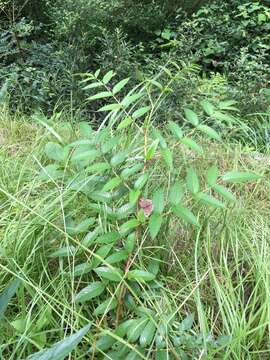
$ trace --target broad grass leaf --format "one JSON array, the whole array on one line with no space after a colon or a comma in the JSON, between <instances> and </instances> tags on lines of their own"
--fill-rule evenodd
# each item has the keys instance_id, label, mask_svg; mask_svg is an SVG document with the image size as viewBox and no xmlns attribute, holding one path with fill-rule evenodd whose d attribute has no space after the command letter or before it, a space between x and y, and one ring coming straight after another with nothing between
<instances>
[{"instance_id":1,"label":"broad grass leaf","mask_svg":"<svg viewBox=\"0 0 270 360\"><path fill-rule=\"evenodd\" d=\"M224 203L223 203L219 200L208 194L204 193L199 193L197 194L196 195L196 199L197 199L202 202L208 205L213 206L219 208L223 208L225 207Z\"/></svg>"},{"instance_id":2,"label":"broad grass leaf","mask_svg":"<svg viewBox=\"0 0 270 360\"><path fill-rule=\"evenodd\" d=\"M83 328L77 332L72 335L67 337L63 340L57 343L50 348L41 351L35 354L29 356L26 360L62 360L69 355L72 350L79 344L84 336L88 333L90 329L90 325L88 325Z\"/></svg>"},{"instance_id":3,"label":"broad grass leaf","mask_svg":"<svg viewBox=\"0 0 270 360\"><path fill-rule=\"evenodd\" d=\"M222 180L227 182L236 183L242 183L252 181L258 181L256 180L260 179L260 175L257 174L252 172L246 172L230 171L232 172L228 172L222 176Z\"/></svg>"},{"instance_id":4,"label":"broad grass leaf","mask_svg":"<svg viewBox=\"0 0 270 360\"><path fill-rule=\"evenodd\" d=\"M194 168L190 168L187 170L186 181L188 190L193 194L194 194L198 193L200 189L200 185L198 176Z\"/></svg>"},{"instance_id":5,"label":"broad grass leaf","mask_svg":"<svg viewBox=\"0 0 270 360\"><path fill-rule=\"evenodd\" d=\"M136 269L138 270L132 270L128 272L127 277L127 278L131 280L135 280L139 282L146 282L151 281L155 279L155 275L147 271Z\"/></svg>"},{"instance_id":6,"label":"broad grass leaf","mask_svg":"<svg viewBox=\"0 0 270 360\"><path fill-rule=\"evenodd\" d=\"M112 299L110 296L110 298L106 300L102 303L95 309L94 314L95 316L102 315L103 315L116 308L118 303L116 299Z\"/></svg>"},{"instance_id":7,"label":"broad grass leaf","mask_svg":"<svg viewBox=\"0 0 270 360\"><path fill-rule=\"evenodd\" d=\"M184 194L183 189L183 188L182 184L178 181L170 188L169 195L169 201L172 205L176 205L179 204L182 199Z\"/></svg>"},{"instance_id":8,"label":"broad grass leaf","mask_svg":"<svg viewBox=\"0 0 270 360\"><path fill-rule=\"evenodd\" d=\"M81 290L75 297L75 302L78 303L83 303L101 295L104 292L105 288L104 284L102 282L96 281L98 282L94 282L89 285Z\"/></svg>"},{"instance_id":9,"label":"broad grass leaf","mask_svg":"<svg viewBox=\"0 0 270 360\"><path fill-rule=\"evenodd\" d=\"M199 125L199 120L198 116L193 110L186 108L184 110L186 120L191 123L195 127Z\"/></svg>"},{"instance_id":10,"label":"broad grass leaf","mask_svg":"<svg viewBox=\"0 0 270 360\"><path fill-rule=\"evenodd\" d=\"M162 223L163 220L162 215L158 214L159 213L155 213L150 216L149 225L149 229L150 235L152 239L155 239L159 232L161 227Z\"/></svg>"},{"instance_id":11,"label":"broad grass leaf","mask_svg":"<svg viewBox=\"0 0 270 360\"><path fill-rule=\"evenodd\" d=\"M178 204L172 208L173 213L180 218L184 220L184 221L196 226L199 226L198 220L197 219L193 213L188 209Z\"/></svg>"},{"instance_id":12,"label":"broad grass leaf","mask_svg":"<svg viewBox=\"0 0 270 360\"><path fill-rule=\"evenodd\" d=\"M233 193L232 193L225 187L221 185L217 184L213 186L213 189L219 194L226 200L234 202L236 201L236 198Z\"/></svg>"},{"instance_id":13,"label":"broad grass leaf","mask_svg":"<svg viewBox=\"0 0 270 360\"><path fill-rule=\"evenodd\" d=\"M99 275L101 278L106 279L115 282L120 282L122 279L124 275L123 271L121 269L115 268L104 267L106 266L102 267L100 267L93 270L97 273L95 274Z\"/></svg>"},{"instance_id":14,"label":"broad grass leaf","mask_svg":"<svg viewBox=\"0 0 270 360\"><path fill-rule=\"evenodd\" d=\"M8 285L0 295L0 321L4 315L5 312L10 301L15 294L18 288L21 283L21 280L17 279L15 279Z\"/></svg>"}]
</instances>

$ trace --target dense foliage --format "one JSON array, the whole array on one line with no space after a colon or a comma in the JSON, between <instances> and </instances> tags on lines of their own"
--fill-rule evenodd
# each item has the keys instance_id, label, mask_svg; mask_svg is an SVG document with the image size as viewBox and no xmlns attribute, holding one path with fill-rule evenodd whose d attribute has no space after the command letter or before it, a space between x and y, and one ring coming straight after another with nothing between
<instances>
[{"instance_id":1,"label":"dense foliage","mask_svg":"<svg viewBox=\"0 0 270 360\"><path fill-rule=\"evenodd\" d=\"M207 1L131 1L126 0L110 1L97 0L85 1L27 1L23 4L19 1L8 0L1 4L0 24L1 28L0 49L1 68L0 72L1 92L1 99L9 100L12 108L20 106L24 109L32 111L39 108L48 113L59 107L73 110L82 108L83 95L78 85L79 81L78 73L95 70L100 67L107 69L115 69L121 77L130 76L137 80L156 71L158 65L164 65L168 57L190 61L199 65L208 78L213 73L219 73L226 76L228 80L230 96L242 102L243 111L250 112L250 107L246 106L247 100L260 111L265 110L265 98L261 90L267 86L269 79L269 37L270 31L269 6L258 2L224 1L217 0L201 8ZM199 79L197 74L193 79L193 94L198 92Z\"/></svg>"}]
</instances>

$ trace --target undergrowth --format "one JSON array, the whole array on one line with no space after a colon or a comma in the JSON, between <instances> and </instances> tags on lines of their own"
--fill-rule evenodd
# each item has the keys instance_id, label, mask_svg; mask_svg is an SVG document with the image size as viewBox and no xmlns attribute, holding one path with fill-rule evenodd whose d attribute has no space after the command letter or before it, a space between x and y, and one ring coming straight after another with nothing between
<instances>
[{"instance_id":1,"label":"undergrowth","mask_svg":"<svg viewBox=\"0 0 270 360\"><path fill-rule=\"evenodd\" d=\"M258 359L269 357L269 222L268 218L269 186L266 175L269 164L268 154L248 153L239 145L225 145L224 122L231 132L238 123L234 102L227 100L214 105L206 99L192 108L179 109L179 123L170 121L162 131L156 125L160 107L175 82L182 76L181 68L174 64L169 68L163 69L162 76L145 82L123 96L122 91L129 80L125 79L111 87L110 82L115 74L111 71L102 76L99 71L85 76L85 90L90 92L89 101L103 100L99 112L107 114L98 129L85 122L75 123L63 122L56 113L50 120L38 114L32 120L12 119L3 111L0 125L1 159L0 188L0 257L1 289L0 306L1 326L0 357L4 359L75 359Z\"/></svg>"}]
</instances>

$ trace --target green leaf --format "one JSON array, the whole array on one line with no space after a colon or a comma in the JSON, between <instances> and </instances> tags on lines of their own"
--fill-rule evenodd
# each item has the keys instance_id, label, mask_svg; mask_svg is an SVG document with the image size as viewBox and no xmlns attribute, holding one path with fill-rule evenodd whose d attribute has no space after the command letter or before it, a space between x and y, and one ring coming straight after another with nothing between
<instances>
[{"instance_id":1,"label":"green leaf","mask_svg":"<svg viewBox=\"0 0 270 360\"><path fill-rule=\"evenodd\" d=\"M83 303L101 295L104 292L105 288L104 284L101 282L97 282L94 282L89 285L81 290L75 297L75 302L78 303Z\"/></svg>"},{"instance_id":2,"label":"green leaf","mask_svg":"<svg viewBox=\"0 0 270 360\"><path fill-rule=\"evenodd\" d=\"M176 205L179 204L182 199L184 194L183 192L183 188L181 183L180 182L176 182L170 189L169 196L169 201L172 205Z\"/></svg>"},{"instance_id":3,"label":"green leaf","mask_svg":"<svg viewBox=\"0 0 270 360\"><path fill-rule=\"evenodd\" d=\"M105 85L109 83L109 82L116 74L111 70L109 71L104 75L102 81L104 85L105 83Z\"/></svg>"},{"instance_id":4,"label":"green leaf","mask_svg":"<svg viewBox=\"0 0 270 360\"><path fill-rule=\"evenodd\" d=\"M88 247L92 245L97 237L100 234L101 230L101 229L98 225L95 229L95 230L92 231L87 234L82 241L82 245L86 247Z\"/></svg>"},{"instance_id":5,"label":"green leaf","mask_svg":"<svg viewBox=\"0 0 270 360\"><path fill-rule=\"evenodd\" d=\"M136 204L141 193L139 189L132 189L129 193L129 202L132 204Z\"/></svg>"},{"instance_id":6,"label":"green leaf","mask_svg":"<svg viewBox=\"0 0 270 360\"><path fill-rule=\"evenodd\" d=\"M77 249L73 246L66 246L68 247L63 247L54 252L49 256L51 257L65 257L74 256L76 252Z\"/></svg>"},{"instance_id":7,"label":"green leaf","mask_svg":"<svg viewBox=\"0 0 270 360\"><path fill-rule=\"evenodd\" d=\"M199 119L196 113L190 109L186 108L184 110L185 114L185 118L194 126L195 126L195 127L199 125Z\"/></svg>"},{"instance_id":8,"label":"green leaf","mask_svg":"<svg viewBox=\"0 0 270 360\"><path fill-rule=\"evenodd\" d=\"M100 265L99 264L103 262L102 259L105 259L107 255L108 255L111 250L113 246L113 244L107 244L109 245L104 245L97 250L95 254L96 255L99 257L94 257L94 254L90 263L92 268L91 270L96 267ZM101 259L97 258L100 257Z\"/></svg>"},{"instance_id":9,"label":"green leaf","mask_svg":"<svg viewBox=\"0 0 270 360\"><path fill-rule=\"evenodd\" d=\"M186 181L187 183L187 187L189 191L193 194L195 194L199 192L200 188L199 179L197 174L194 168L189 168L187 171Z\"/></svg>"},{"instance_id":10,"label":"green leaf","mask_svg":"<svg viewBox=\"0 0 270 360\"><path fill-rule=\"evenodd\" d=\"M160 188L156 190L153 195L153 209L155 213L162 214L163 211L165 206L164 192L164 188Z\"/></svg>"},{"instance_id":11,"label":"green leaf","mask_svg":"<svg viewBox=\"0 0 270 360\"><path fill-rule=\"evenodd\" d=\"M139 189L139 190L143 188L148 180L149 174L147 173L145 173L141 175L135 182L134 187L135 189Z\"/></svg>"},{"instance_id":12,"label":"green leaf","mask_svg":"<svg viewBox=\"0 0 270 360\"><path fill-rule=\"evenodd\" d=\"M215 166L210 167L207 171L206 176L206 181L209 186L213 186L215 185L218 178L218 168Z\"/></svg>"},{"instance_id":13,"label":"green leaf","mask_svg":"<svg viewBox=\"0 0 270 360\"><path fill-rule=\"evenodd\" d=\"M127 277L127 278L131 280L135 280L139 282L146 282L151 281L155 279L155 275L147 271L141 270L132 270L128 272Z\"/></svg>"},{"instance_id":14,"label":"green leaf","mask_svg":"<svg viewBox=\"0 0 270 360\"><path fill-rule=\"evenodd\" d=\"M221 138L219 134L212 128L206 125L201 124L199 125L198 125L197 129L202 132L206 134L208 137L216 140L220 140Z\"/></svg>"},{"instance_id":15,"label":"green leaf","mask_svg":"<svg viewBox=\"0 0 270 360\"><path fill-rule=\"evenodd\" d=\"M132 117L128 116L129 117L126 117L121 121L117 127L117 130L119 130L123 129L127 127L131 124L133 123L134 119Z\"/></svg>"},{"instance_id":16,"label":"green leaf","mask_svg":"<svg viewBox=\"0 0 270 360\"><path fill-rule=\"evenodd\" d=\"M63 340L57 343L50 348L46 349L34 354L29 356L26 360L62 360L69 355L72 350L78 345L84 336L88 333L90 329L90 325L87 325L79 331L70 336L67 337Z\"/></svg>"},{"instance_id":17,"label":"green leaf","mask_svg":"<svg viewBox=\"0 0 270 360\"><path fill-rule=\"evenodd\" d=\"M91 127L88 122L84 121L83 121L79 123L79 127L80 135L82 138L87 138L92 137L93 133L93 131Z\"/></svg>"},{"instance_id":18,"label":"green leaf","mask_svg":"<svg viewBox=\"0 0 270 360\"><path fill-rule=\"evenodd\" d=\"M119 186L122 182L122 179L119 177L115 177L113 178L106 183L102 189L102 191L110 191L114 189Z\"/></svg>"},{"instance_id":19,"label":"green leaf","mask_svg":"<svg viewBox=\"0 0 270 360\"><path fill-rule=\"evenodd\" d=\"M252 172L246 172L230 171L232 172L228 172L222 176L222 180L228 182L236 183L240 183L252 181L258 181L256 180L260 179L260 175L257 174Z\"/></svg>"},{"instance_id":20,"label":"green leaf","mask_svg":"<svg viewBox=\"0 0 270 360\"><path fill-rule=\"evenodd\" d=\"M100 276L100 277L108 280L116 282L120 282L122 279L124 275L122 270L117 268L110 268L103 266L105 267L100 267L93 270Z\"/></svg>"},{"instance_id":21,"label":"green leaf","mask_svg":"<svg viewBox=\"0 0 270 360\"><path fill-rule=\"evenodd\" d=\"M9 303L12 298L15 294L21 282L19 279L15 279L10 283L0 295L0 321L2 317L3 317Z\"/></svg>"},{"instance_id":22,"label":"green leaf","mask_svg":"<svg viewBox=\"0 0 270 360\"><path fill-rule=\"evenodd\" d=\"M169 130L171 131L174 136L180 140L181 140L183 136L183 132L179 125L176 123L172 121L169 121L168 126Z\"/></svg>"},{"instance_id":23,"label":"green leaf","mask_svg":"<svg viewBox=\"0 0 270 360\"><path fill-rule=\"evenodd\" d=\"M225 122L228 126L232 126L231 125L236 123L235 118L229 114L224 113L216 111L215 111L213 115L211 116L214 118L222 122Z\"/></svg>"},{"instance_id":24,"label":"green leaf","mask_svg":"<svg viewBox=\"0 0 270 360\"><path fill-rule=\"evenodd\" d=\"M103 84L99 82L96 82L89 84L82 88L84 90L92 89L95 88L103 86L101 85Z\"/></svg>"},{"instance_id":25,"label":"green leaf","mask_svg":"<svg viewBox=\"0 0 270 360\"><path fill-rule=\"evenodd\" d=\"M208 194L204 193L199 193L197 194L196 195L196 199L197 199L202 202L208 205L209 205L220 208L224 208L225 206L222 202Z\"/></svg>"},{"instance_id":26,"label":"green leaf","mask_svg":"<svg viewBox=\"0 0 270 360\"><path fill-rule=\"evenodd\" d=\"M194 314L190 314L180 323L179 328L179 330L182 332L190 331L193 325L194 321Z\"/></svg>"},{"instance_id":27,"label":"green leaf","mask_svg":"<svg viewBox=\"0 0 270 360\"><path fill-rule=\"evenodd\" d=\"M72 163L73 162L77 162L84 161L91 162L95 160L100 154L99 150L93 149L88 150L79 148L75 150L71 158Z\"/></svg>"},{"instance_id":28,"label":"green leaf","mask_svg":"<svg viewBox=\"0 0 270 360\"><path fill-rule=\"evenodd\" d=\"M152 106L145 106L147 107L142 107L137 110L134 113L133 111L132 118L135 120L140 117L141 117L146 114L146 113L150 111L151 107Z\"/></svg>"},{"instance_id":29,"label":"green leaf","mask_svg":"<svg viewBox=\"0 0 270 360\"><path fill-rule=\"evenodd\" d=\"M89 218L84 220L76 226L67 226L67 232L72 235L79 234L87 231L89 227L95 223L96 219L94 218Z\"/></svg>"},{"instance_id":30,"label":"green leaf","mask_svg":"<svg viewBox=\"0 0 270 360\"><path fill-rule=\"evenodd\" d=\"M234 202L236 201L236 197L225 187L221 185L220 185L217 184L213 186L213 189L219 194L227 200L230 201Z\"/></svg>"},{"instance_id":31,"label":"green leaf","mask_svg":"<svg viewBox=\"0 0 270 360\"><path fill-rule=\"evenodd\" d=\"M127 156L127 151L123 151L119 152L112 157L110 162L113 167L119 166L120 164L124 162Z\"/></svg>"},{"instance_id":32,"label":"green leaf","mask_svg":"<svg viewBox=\"0 0 270 360\"><path fill-rule=\"evenodd\" d=\"M103 91L101 92L100 92L94 95L89 97L89 98L86 99L90 101L106 98L111 97L113 96L112 92L108 91Z\"/></svg>"},{"instance_id":33,"label":"green leaf","mask_svg":"<svg viewBox=\"0 0 270 360\"><path fill-rule=\"evenodd\" d=\"M118 303L116 299L112 299L110 296L110 298L106 300L102 303L95 309L94 314L96 316L100 315L104 315L110 311L116 308Z\"/></svg>"},{"instance_id":34,"label":"green leaf","mask_svg":"<svg viewBox=\"0 0 270 360\"><path fill-rule=\"evenodd\" d=\"M157 138L150 146L147 151L146 154L145 158L147 162L148 161L151 160L154 156L156 151L159 144L159 140Z\"/></svg>"},{"instance_id":35,"label":"green leaf","mask_svg":"<svg viewBox=\"0 0 270 360\"><path fill-rule=\"evenodd\" d=\"M101 149L102 154L105 154L109 152L116 146L117 146L120 140L120 137L118 136L113 136L111 139L106 142L102 144Z\"/></svg>"},{"instance_id":36,"label":"green leaf","mask_svg":"<svg viewBox=\"0 0 270 360\"><path fill-rule=\"evenodd\" d=\"M146 325L148 319L144 317L137 320L132 324L128 330L127 334L127 338L130 343L132 343L136 342L139 338Z\"/></svg>"},{"instance_id":37,"label":"green leaf","mask_svg":"<svg viewBox=\"0 0 270 360\"><path fill-rule=\"evenodd\" d=\"M209 101L205 100L204 100L200 102L200 104L202 107L204 111L208 116L212 116L215 110L215 108Z\"/></svg>"},{"instance_id":38,"label":"green leaf","mask_svg":"<svg viewBox=\"0 0 270 360\"><path fill-rule=\"evenodd\" d=\"M140 222L136 219L131 219L124 223L120 226L120 232L122 233L126 233L124 232L130 231L130 230L135 228L139 226L137 225L140 225Z\"/></svg>"},{"instance_id":39,"label":"green leaf","mask_svg":"<svg viewBox=\"0 0 270 360\"><path fill-rule=\"evenodd\" d=\"M124 99L121 102L122 105L126 107L130 105L139 99L144 95L140 93L136 94L129 95L131 94L126 95Z\"/></svg>"},{"instance_id":40,"label":"green leaf","mask_svg":"<svg viewBox=\"0 0 270 360\"><path fill-rule=\"evenodd\" d=\"M92 174L96 173L100 173L101 174L110 169L110 164L103 162L98 162L100 163L96 163L90 166L85 169L86 172Z\"/></svg>"},{"instance_id":41,"label":"green leaf","mask_svg":"<svg viewBox=\"0 0 270 360\"><path fill-rule=\"evenodd\" d=\"M134 232L130 234L129 234L124 244L124 247L125 249L129 254L133 252L136 242L136 233Z\"/></svg>"},{"instance_id":42,"label":"green leaf","mask_svg":"<svg viewBox=\"0 0 270 360\"><path fill-rule=\"evenodd\" d=\"M117 341L116 339L109 335L104 335L106 336L101 336L96 342L94 347L99 351L105 351L111 348L113 344ZM91 354L93 351L93 346L90 350Z\"/></svg>"},{"instance_id":43,"label":"green leaf","mask_svg":"<svg viewBox=\"0 0 270 360\"><path fill-rule=\"evenodd\" d=\"M65 161L68 155L68 151L63 148L60 144L52 142L48 142L45 147L45 153L49 159L57 161Z\"/></svg>"},{"instance_id":44,"label":"green leaf","mask_svg":"<svg viewBox=\"0 0 270 360\"><path fill-rule=\"evenodd\" d=\"M121 237L121 235L117 232L110 232L105 234L104 234L99 237L95 240L96 243L101 244L107 244L116 243Z\"/></svg>"},{"instance_id":45,"label":"green leaf","mask_svg":"<svg viewBox=\"0 0 270 360\"><path fill-rule=\"evenodd\" d=\"M180 218L189 223L196 226L199 226L198 220L197 219L192 212L188 209L180 205L177 205L172 208L173 213Z\"/></svg>"},{"instance_id":46,"label":"green leaf","mask_svg":"<svg viewBox=\"0 0 270 360\"><path fill-rule=\"evenodd\" d=\"M138 163L140 164L137 164L132 167L124 169L121 173L121 177L124 179L128 179L130 177L135 174L142 169L144 165L142 163Z\"/></svg>"},{"instance_id":47,"label":"green leaf","mask_svg":"<svg viewBox=\"0 0 270 360\"><path fill-rule=\"evenodd\" d=\"M149 222L149 227L150 235L152 239L155 239L159 232L162 224L162 221L163 219L161 215L157 213L155 213L151 215Z\"/></svg>"},{"instance_id":48,"label":"green leaf","mask_svg":"<svg viewBox=\"0 0 270 360\"><path fill-rule=\"evenodd\" d=\"M122 80L116 84L113 88L113 94L115 95L119 92L126 86L130 79L131 78L126 78Z\"/></svg>"},{"instance_id":49,"label":"green leaf","mask_svg":"<svg viewBox=\"0 0 270 360\"><path fill-rule=\"evenodd\" d=\"M167 148L162 149L164 148L161 149L161 154L169 170L172 171L173 169L173 157L171 151Z\"/></svg>"},{"instance_id":50,"label":"green leaf","mask_svg":"<svg viewBox=\"0 0 270 360\"><path fill-rule=\"evenodd\" d=\"M113 264L126 260L128 256L128 254L126 250L119 250L105 259L105 262L109 264Z\"/></svg>"},{"instance_id":51,"label":"green leaf","mask_svg":"<svg viewBox=\"0 0 270 360\"><path fill-rule=\"evenodd\" d=\"M144 348L151 345L152 342L156 332L156 326L153 320L149 320L147 324L141 333L140 338L140 345Z\"/></svg>"},{"instance_id":52,"label":"green leaf","mask_svg":"<svg viewBox=\"0 0 270 360\"><path fill-rule=\"evenodd\" d=\"M47 166L43 168L42 168L39 174L39 179L43 181L56 180L63 177L64 175L64 174L63 170L59 170L58 167L59 166L55 164L51 164Z\"/></svg>"},{"instance_id":53,"label":"green leaf","mask_svg":"<svg viewBox=\"0 0 270 360\"><path fill-rule=\"evenodd\" d=\"M117 103L112 103L114 104L108 104L102 107L98 110L98 112L102 112L113 111L118 110L122 108L122 105Z\"/></svg>"},{"instance_id":54,"label":"green leaf","mask_svg":"<svg viewBox=\"0 0 270 360\"><path fill-rule=\"evenodd\" d=\"M203 155L203 150L201 146L199 145L193 140L189 138L183 138L181 141L182 143L192 150L196 152L201 155L202 153Z\"/></svg>"}]
</instances>

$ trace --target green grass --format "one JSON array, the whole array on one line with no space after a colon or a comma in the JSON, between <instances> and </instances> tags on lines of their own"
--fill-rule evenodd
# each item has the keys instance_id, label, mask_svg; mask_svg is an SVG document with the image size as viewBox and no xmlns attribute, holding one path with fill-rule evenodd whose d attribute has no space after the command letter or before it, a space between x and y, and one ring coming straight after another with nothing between
<instances>
[{"instance_id":1,"label":"green grass","mask_svg":"<svg viewBox=\"0 0 270 360\"><path fill-rule=\"evenodd\" d=\"M230 344L221 352L201 353L199 359L268 359L270 355L269 345L270 333L270 230L269 205L270 183L267 176L269 166L267 153L261 156L245 153L240 145L227 146L208 143L208 152L204 158L191 156L189 152L185 152L185 162L191 162L197 167L202 169L214 159L224 171L233 167L253 169L266 175L258 184L247 184L237 187L238 202L235 206L225 210L210 211L206 208L200 212L200 222L204 225L197 231L174 220L159 244L145 243L147 239L143 236L142 244L149 248L149 257L158 245L164 248L163 269L163 297L158 300L146 299L148 306L160 313L172 311L184 318L186 314L195 313L196 330L203 333L203 341L207 342L207 333L211 332L214 336L231 335ZM74 295L88 282L84 277L74 278L74 257L70 256L67 262L49 256L60 244L80 243L77 238L71 238L66 231L64 216L67 210L79 216L89 212L88 205L84 200L72 197L72 193L59 185L52 187L44 184L33 174L38 174L44 161L43 150L45 143L52 137L50 133L26 119L11 117L3 111L0 121L0 293L14 276L20 278L24 283L8 307L0 338L0 358L12 360L23 359L29 355L64 338L68 334L81 328L88 319L93 319L94 307L90 302L88 308L75 306ZM81 346L72 353L70 359L88 359L87 351L93 339L90 333ZM101 320L92 324L93 328L107 328L109 320L105 315ZM73 138L72 131L60 123L56 130ZM175 148L175 158L179 154L179 179L181 175L182 149ZM161 183L167 174L161 168L156 180ZM18 319L24 319L23 329L16 330ZM140 261L139 249L134 261ZM85 257L92 257L89 251Z\"/></svg>"}]
</instances>

